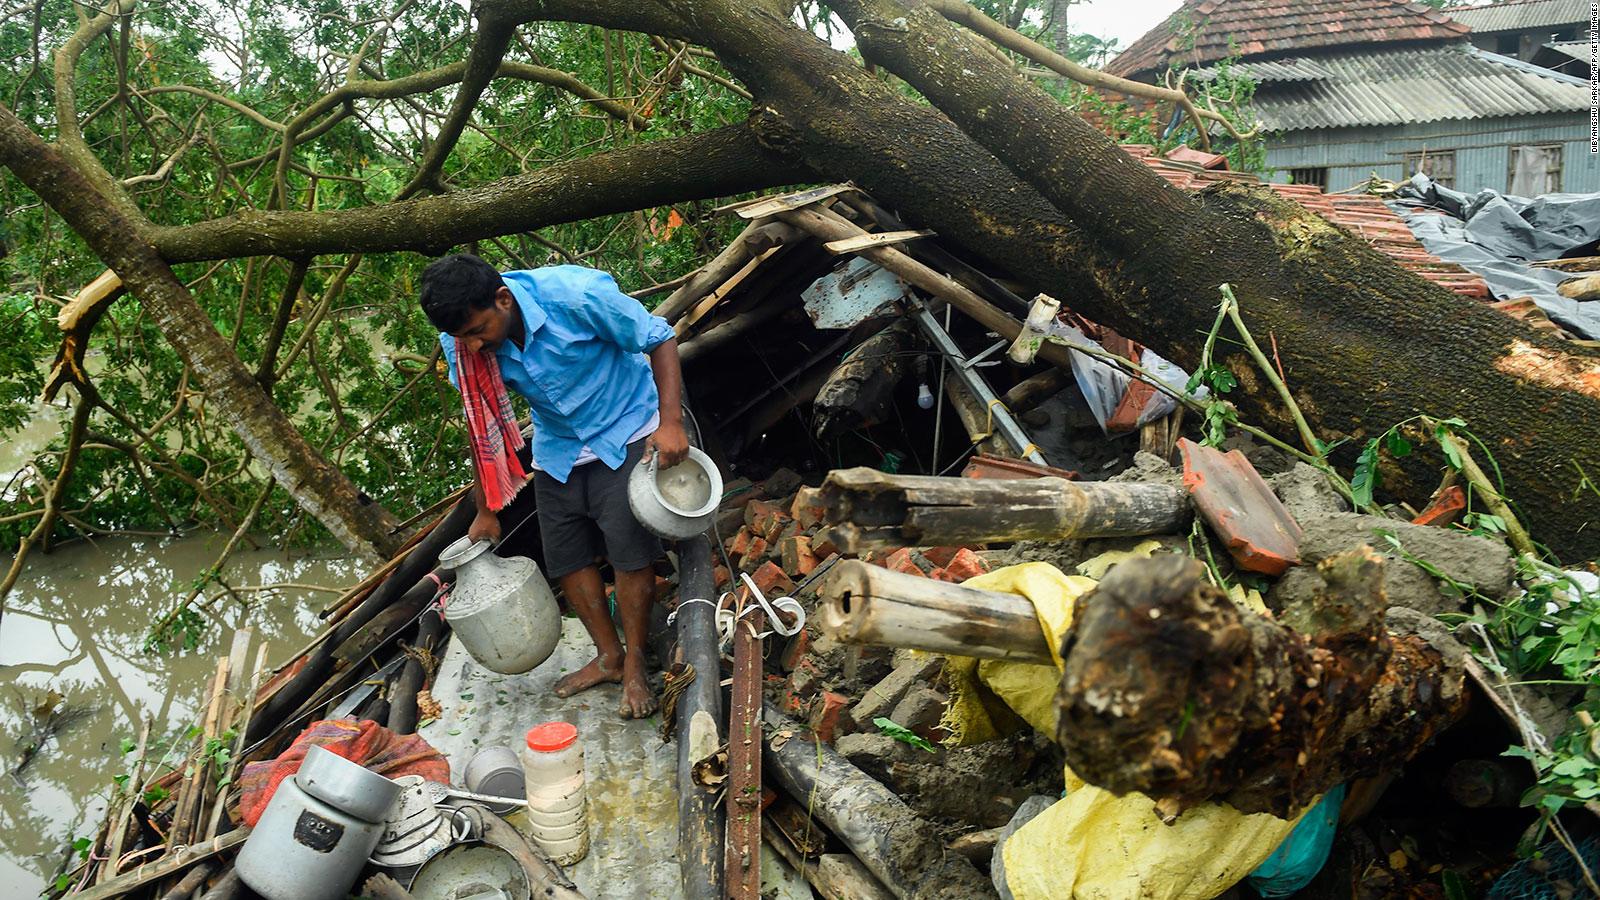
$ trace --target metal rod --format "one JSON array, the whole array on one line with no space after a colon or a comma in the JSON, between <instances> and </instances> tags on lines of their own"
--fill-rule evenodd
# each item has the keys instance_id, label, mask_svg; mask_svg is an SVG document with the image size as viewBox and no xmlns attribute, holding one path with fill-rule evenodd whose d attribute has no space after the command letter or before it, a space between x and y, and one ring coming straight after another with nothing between
<instances>
[{"instance_id":1,"label":"metal rod","mask_svg":"<svg viewBox=\"0 0 1600 900\"><path fill-rule=\"evenodd\" d=\"M1032 443L1016 421L980 375L964 364L965 358L960 348L922 302L911 300L911 315L943 355L951 361L950 370L988 408L996 429L1029 461L1042 465L1049 465Z\"/></svg>"}]
</instances>

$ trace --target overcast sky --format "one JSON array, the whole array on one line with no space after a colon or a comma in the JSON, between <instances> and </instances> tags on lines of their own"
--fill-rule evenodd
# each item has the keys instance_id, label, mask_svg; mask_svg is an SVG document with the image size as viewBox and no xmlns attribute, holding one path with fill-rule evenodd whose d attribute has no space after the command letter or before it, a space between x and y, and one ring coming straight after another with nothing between
<instances>
[{"instance_id":1,"label":"overcast sky","mask_svg":"<svg viewBox=\"0 0 1600 900\"><path fill-rule=\"evenodd\" d=\"M1072 32L1085 32L1100 38L1114 37L1119 41L1118 48L1125 48L1162 21L1181 6L1181 0L1090 0L1071 8L1069 23Z\"/></svg>"}]
</instances>

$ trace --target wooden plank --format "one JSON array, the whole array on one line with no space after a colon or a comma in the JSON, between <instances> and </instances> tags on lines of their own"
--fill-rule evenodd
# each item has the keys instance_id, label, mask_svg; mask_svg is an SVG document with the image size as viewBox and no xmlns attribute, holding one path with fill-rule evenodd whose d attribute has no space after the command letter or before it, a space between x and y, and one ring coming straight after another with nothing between
<instances>
[{"instance_id":1,"label":"wooden plank","mask_svg":"<svg viewBox=\"0 0 1600 900\"><path fill-rule=\"evenodd\" d=\"M937 233L925 228L918 231L881 231L876 234L863 234L841 240L830 240L821 247L832 253L852 253L872 247L887 247L893 243L905 243L909 240L915 240L933 236Z\"/></svg>"},{"instance_id":2,"label":"wooden plank","mask_svg":"<svg viewBox=\"0 0 1600 900\"><path fill-rule=\"evenodd\" d=\"M680 338L714 308L757 269L765 261L782 248L777 246L751 258L736 272L713 291L700 300L687 315L680 318L673 326L675 334Z\"/></svg>"},{"instance_id":3,"label":"wooden plank","mask_svg":"<svg viewBox=\"0 0 1600 900\"><path fill-rule=\"evenodd\" d=\"M801 208L848 191L858 190L854 185L846 183L832 185L763 199L756 202L738 207L731 210L744 219L756 219Z\"/></svg>"},{"instance_id":4,"label":"wooden plank","mask_svg":"<svg viewBox=\"0 0 1600 900\"><path fill-rule=\"evenodd\" d=\"M865 249L892 245L927 237L936 236L936 231L925 230L908 230L865 234L850 238L826 242L823 247L832 254L854 253Z\"/></svg>"},{"instance_id":5,"label":"wooden plank","mask_svg":"<svg viewBox=\"0 0 1600 900\"><path fill-rule=\"evenodd\" d=\"M765 626L764 614L758 609L739 618L734 637L734 663L730 697L728 747L727 811L724 868L728 897L732 900L760 900L761 806L761 725L763 640L757 636ZM734 596L745 604L753 604L754 600L747 589L741 588Z\"/></svg>"}]
</instances>

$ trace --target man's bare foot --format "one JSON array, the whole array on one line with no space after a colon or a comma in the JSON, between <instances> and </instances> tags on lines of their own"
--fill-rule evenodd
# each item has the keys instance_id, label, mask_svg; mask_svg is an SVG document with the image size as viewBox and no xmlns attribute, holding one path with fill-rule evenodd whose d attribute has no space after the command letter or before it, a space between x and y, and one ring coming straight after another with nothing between
<instances>
[{"instance_id":1,"label":"man's bare foot","mask_svg":"<svg viewBox=\"0 0 1600 900\"><path fill-rule=\"evenodd\" d=\"M606 683L616 683L622 681L622 666L618 663L608 662L604 657L599 656L580 669L567 675L559 680L552 691L557 697L566 698L598 685Z\"/></svg>"},{"instance_id":2,"label":"man's bare foot","mask_svg":"<svg viewBox=\"0 0 1600 900\"><path fill-rule=\"evenodd\" d=\"M624 718L642 719L648 717L657 710L657 702L645 676L641 673L629 673L623 678L622 699L619 711Z\"/></svg>"}]
</instances>

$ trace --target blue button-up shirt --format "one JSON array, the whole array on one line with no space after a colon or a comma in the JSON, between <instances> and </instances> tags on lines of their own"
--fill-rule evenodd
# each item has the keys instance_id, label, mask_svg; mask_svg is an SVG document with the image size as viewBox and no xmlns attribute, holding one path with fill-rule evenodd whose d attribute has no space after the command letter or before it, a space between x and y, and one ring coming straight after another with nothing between
<instances>
[{"instance_id":1,"label":"blue button-up shirt","mask_svg":"<svg viewBox=\"0 0 1600 900\"><path fill-rule=\"evenodd\" d=\"M620 468L626 456L626 442L659 410L659 400L648 358L644 354L675 335L665 319L649 314L637 300L621 292L610 274L582 266L562 265L502 273L504 281L516 300L526 326L522 348L508 339L495 351L505 385L528 400L534 429L532 448L535 465L564 484L585 445L612 470ZM455 339L441 332L440 339L450 382L458 387Z\"/></svg>"}]
</instances>

